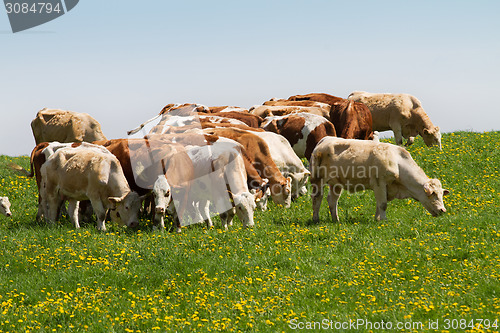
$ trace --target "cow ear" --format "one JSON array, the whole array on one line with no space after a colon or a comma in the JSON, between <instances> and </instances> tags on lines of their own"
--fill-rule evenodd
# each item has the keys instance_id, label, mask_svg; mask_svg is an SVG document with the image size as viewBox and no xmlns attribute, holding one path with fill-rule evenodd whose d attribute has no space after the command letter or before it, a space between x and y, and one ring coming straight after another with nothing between
<instances>
[{"instance_id":1,"label":"cow ear","mask_svg":"<svg viewBox=\"0 0 500 333\"><path fill-rule=\"evenodd\" d=\"M118 203L120 202L124 199L120 197L109 197L108 200L111 204L111 209L116 209L117 202Z\"/></svg>"},{"instance_id":2,"label":"cow ear","mask_svg":"<svg viewBox=\"0 0 500 333\"><path fill-rule=\"evenodd\" d=\"M424 187L424 191L427 196L430 196L433 192L433 190L432 190L429 182L425 184Z\"/></svg>"},{"instance_id":3,"label":"cow ear","mask_svg":"<svg viewBox=\"0 0 500 333\"><path fill-rule=\"evenodd\" d=\"M445 189L443 189L443 196L447 195L451 192L449 190Z\"/></svg>"}]
</instances>

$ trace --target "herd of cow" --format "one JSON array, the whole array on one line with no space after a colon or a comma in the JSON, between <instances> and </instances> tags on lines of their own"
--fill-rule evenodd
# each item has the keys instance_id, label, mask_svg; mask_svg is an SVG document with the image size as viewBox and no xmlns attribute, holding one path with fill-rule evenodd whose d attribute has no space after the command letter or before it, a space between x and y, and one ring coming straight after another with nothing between
<instances>
[{"instance_id":1,"label":"herd of cow","mask_svg":"<svg viewBox=\"0 0 500 333\"><path fill-rule=\"evenodd\" d=\"M159 114L128 133L128 139L106 139L98 122L87 114L48 109L40 110L31 125L36 144L30 156L30 172L17 165L10 165L19 172L36 179L39 193L38 219L56 221L68 200L67 214L77 229L80 220L95 215L98 230L106 230L105 221L109 213L111 220L129 227L138 226L140 210L153 214L154 227L164 230L164 214L172 215L175 231L180 232L182 225L205 221L210 228L213 215L219 215L225 229L236 214L245 226L253 226L254 209L266 209L269 196L276 204L289 208L291 200L308 193L307 184L310 177L313 206L313 220L318 221L324 187L329 186L328 202L332 219L338 220L337 203L343 189L353 192L369 189L374 190L376 201L376 219L385 219L388 200L412 197L419 201L434 217L446 212L442 197L448 193L437 179L429 179L402 145L404 136L409 146L419 134L428 146L436 145L441 149L441 135L438 127L434 126L415 97L405 94L374 94L354 91L345 99L322 93L292 96L287 99L272 99L249 109L229 106L209 107L197 104L168 104ZM393 130L397 145L378 142L378 131ZM11 216L9 198L0 197L0 213ZM311 163L308 171L300 159L305 158Z\"/></svg>"}]
</instances>

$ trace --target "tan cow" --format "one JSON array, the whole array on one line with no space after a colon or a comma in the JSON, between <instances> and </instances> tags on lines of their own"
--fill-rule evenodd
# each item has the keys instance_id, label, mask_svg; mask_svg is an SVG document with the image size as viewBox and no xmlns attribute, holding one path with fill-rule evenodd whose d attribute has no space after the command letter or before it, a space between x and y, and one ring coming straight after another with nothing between
<instances>
[{"instance_id":1,"label":"tan cow","mask_svg":"<svg viewBox=\"0 0 500 333\"><path fill-rule=\"evenodd\" d=\"M56 221L60 205L65 198L69 201L68 210L69 216L75 227L79 229L78 212L79 201L90 200L97 218L97 230L106 230L105 221L108 210L115 211L110 215L114 221L132 227L137 226L139 222L138 215L140 207L141 199L137 193L131 191L123 172L118 159L108 152L104 153L100 148L63 148L56 151L41 167L42 182L40 194L42 199L42 205L47 211L44 215L51 221Z\"/></svg>"},{"instance_id":2,"label":"tan cow","mask_svg":"<svg viewBox=\"0 0 500 333\"><path fill-rule=\"evenodd\" d=\"M372 114L373 122L373 130L378 131L393 130L396 144L403 145L403 137L407 139L406 146L411 145L417 135L421 135L424 141L427 146L437 145L441 150L441 135L439 127L434 126L422 107L421 102L414 96L407 94L381 94L356 91L350 94L348 98L355 101L361 102L369 108Z\"/></svg>"},{"instance_id":3,"label":"tan cow","mask_svg":"<svg viewBox=\"0 0 500 333\"><path fill-rule=\"evenodd\" d=\"M418 201L435 217L446 212L443 202L443 196L448 194L449 190L443 189L438 179L429 179L404 148L395 145L364 140L345 139L333 137L326 137L316 146L311 158L311 175L313 210L313 220L318 221L324 186L329 185L328 201L331 215L333 221L338 221L337 204L343 189L354 192L370 189L374 191L377 207L375 216L377 220L386 220L387 202L396 198L401 199L411 197Z\"/></svg>"},{"instance_id":4,"label":"tan cow","mask_svg":"<svg viewBox=\"0 0 500 333\"><path fill-rule=\"evenodd\" d=\"M100 124L96 120L86 113L80 113L55 109L50 109L44 108L38 112L36 117L31 123L32 131L37 145L43 142L50 142L57 141L62 143L73 142L90 142L98 140L105 140L106 138L102 132Z\"/></svg>"}]
</instances>

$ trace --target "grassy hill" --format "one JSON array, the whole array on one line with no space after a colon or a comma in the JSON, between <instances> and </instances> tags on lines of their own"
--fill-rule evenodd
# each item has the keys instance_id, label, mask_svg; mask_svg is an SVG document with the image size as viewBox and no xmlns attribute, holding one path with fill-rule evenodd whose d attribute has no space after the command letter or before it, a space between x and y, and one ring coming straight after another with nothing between
<instances>
[{"instance_id":1,"label":"grassy hill","mask_svg":"<svg viewBox=\"0 0 500 333\"><path fill-rule=\"evenodd\" d=\"M81 229L75 231L66 219L53 226L35 222L37 194L35 180L16 176L4 166L11 161L28 167L28 158L0 157L0 196L10 196L13 218L0 217L0 332L41 331L75 332L234 331L291 331L295 328L330 328L334 331L350 328L361 332L391 326L398 331L427 331L429 327L452 331L477 330L480 319L494 331L500 328L500 148L500 132L479 133L457 132L443 135L443 151L425 147L420 138L408 151L429 176L439 178L451 194L445 198L446 214L435 219L415 200L396 200L389 203L386 221L374 222L375 202L372 192L342 195L339 204L340 223L332 223L325 200L322 207L320 224L311 224L312 211L310 197L301 197L288 210L271 204L267 212L256 212L256 227L244 231L238 221L225 233L218 224L210 231L200 224L185 228L181 234L151 232L151 221L144 220L141 230L131 231L108 223L109 232L99 233L93 224L83 224Z\"/></svg>"}]
</instances>

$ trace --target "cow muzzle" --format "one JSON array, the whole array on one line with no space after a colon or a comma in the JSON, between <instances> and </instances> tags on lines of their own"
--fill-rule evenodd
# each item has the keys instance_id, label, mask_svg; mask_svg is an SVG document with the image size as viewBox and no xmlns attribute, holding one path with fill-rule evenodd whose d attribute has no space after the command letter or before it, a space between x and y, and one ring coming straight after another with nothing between
<instances>
[{"instance_id":1,"label":"cow muzzle","mask_svg":"<svg viewBox=\"0 0 500 333\"><path fill-rule=\"evenodd\" d=\"M128 226L130 228L137 228L139 226L139 222L137 221L133 221L129 223Z\"/></svg>"},{"instance_id":2,"label":"cow muzzle","mask_svg":"<svg viewBox=\"0 0 500 333\"><path fill-rule=\"evenodd\" d=\"M6 215L7 217L11 217L12 215L12 213L11 212L7 212Z\"/></svg>"},{"instance_id":3,"label":"cow muzzle","mask_svg":"<svg viewBox=\"0 0 500 333\"><path fill-rule=\"evenodd\" d=\"M155 211L158 214L164 214L165 212L165 208L161 206L156 206Z\"/></svg>"}]
</instances>

